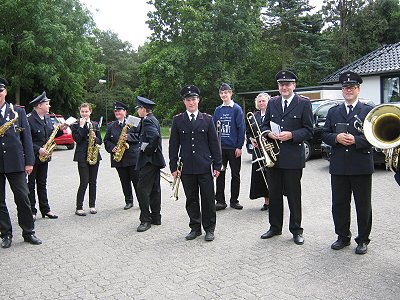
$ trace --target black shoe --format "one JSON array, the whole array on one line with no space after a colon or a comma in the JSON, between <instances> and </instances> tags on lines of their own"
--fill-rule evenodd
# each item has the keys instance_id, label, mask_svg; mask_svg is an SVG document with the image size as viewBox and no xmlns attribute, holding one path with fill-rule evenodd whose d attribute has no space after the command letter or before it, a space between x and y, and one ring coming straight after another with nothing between
<instances>
[{"instance_id":1,"label":"black shoe","mask_svg":"<svg viewBox=\"0 0 400 300\"><path fill-rule=\"evenodd\" d=\"M367 244L363 242L361 242L361 244L360 242L356 248L355 253L358 254L366 254L367 252Z\"/></svg>"},{"instance_id":2,"label":"black shoe","mask_svg":"<svg viewBox=\"0 0 400 300\"><path fill-rule=\"evenodd\" d=\"M269 209L269 205L268 204L264 204L260 210L263 211L265 211Z\"/></svg>"},{"instance_id":3,"label":"black shoe","mask_svg":"<svg viewBox=\"0 0 400 300\"><path fill-rule=\"evenodd\" d=\"M228 204L224 203L217 202L216 205L216 211L222 210L226 208L228 206L226 205Z\"/></svg>"},{"instance_id":4,"label":"black shoe","mask_svg":"<svg viewBox=\"0 0 400 300\"><path fill-rule=\"evenodd\" d=\"M238 202L234 203L231 203L230 206L232 208L239 210L243 209L243 206Z\"/></svg>"},{"instance_id":5,"label":"black shoe","mask_svg":"<svg viewBox=\"0 0 400 300\"><path fill-rule=\"evenodd\" d=\"M151 223L149 222L143 222L137 227L137 231L139 232L143 232L151 228Z\"/></svg>"},{"instance_id":6,"label":"black shoe","mask_svg":"<svg viewBox=\"0 0 400 300\"><path fill-rule=\"evenodd\" d=\"M345 247L350 245L350 241L342 240L343 239L338 239L338 240L334 242L331 246L331 249L335 250L339 250L344 248Z\"/></svg>"},{"instance_id":7,"label":"black shoe","mask_svg":"<svg viewBox=\"0 0 400 300\"><path fill-rule=\"evenodd\" d=\"M303 234L296 234L298 235L294 235L293 238L295 244L299 245L303 245L304 243L304 239L302 235Z\"/></svg>"},{"instance_id":8,"label":"black shoe","mask_svg":"<svg viewBox=\"0 0 400 300\"><path fill-rule=\"evenodd\" d=\"M267 239L272 238L272 237L277 235L281 235L282 234L281 230L280 232L276 232L272 230L268 230L266 233L262 234L260 238L263 239Z\"/></svg>"},{"instance_id":9,"label":"black shoe","mask_svg":"<svg viewBox=\"0 0 400 300\"><path fill-rule=\"evenodd\" d=\"M42 244L42 241L39 239L33 234L28 234L30 235L27 235L23 237L25 242L27 242L34 245L38 245Z\"/></svg>"},{"instance_id":10,"label":"black shoe","mask_svg":"<svg viewBox=\"0 0 400 300\"><path fill-rule=\"evenodd\" d=\"M202 235L202 232L201 231L197 231L193 230L186 236L186 240L192 240Z\"/></svg>"},{"instance_id":11,"label":"black shoe","mask_svg":"<svg viewBox=\"0 0 400 300\"><path fill-rule=\"evenodd\" d=\"M131 202L125 204L127 205L124 206L124 210L127 210L133 207L133 203L129 203Z\"/></svg>"},{"instance_id":12,"label":"black shoe","mask_svg":"<svg viewBox=\"0 0 400 300\"><path fill-rule=\"evenodd\" d=\"M57 219L58 217L57 215L50 211L50 212L45 213L47 214L42 214L42 216L43 218L48 217L50 219Z\"/></svg>"},{"instance_id":13,"label":"black shoe","mask_svg":"<svg viewBox=\"0 0 400 300\"><path fill-rule=\"evenodd\" d=\"M2 238L1 248L2 247L3 248L9 248L11 246L12 242L12 237L10 236L6 236Z\"/></svg>"},{"instance_id":14,"label":"black shoe","mask_svg":"<svg viewBox=\"0 0 400 300\"><path fill-rule=\"evenodd\" d=\"M214 239L214 233L212 232L206 232L205 239L205 241L213 241Z\"/></svg>"}]
</instances>

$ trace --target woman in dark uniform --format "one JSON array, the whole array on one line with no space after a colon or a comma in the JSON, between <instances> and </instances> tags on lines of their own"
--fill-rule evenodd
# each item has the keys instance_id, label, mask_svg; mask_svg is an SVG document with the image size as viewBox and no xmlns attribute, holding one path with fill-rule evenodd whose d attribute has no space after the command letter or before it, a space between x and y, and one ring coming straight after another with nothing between
<instances>
[{"instance_id":1,"label":"woman in dark uniform","mask_svg":"<svg viewBox=\"0 0 400 300\"><path fill-rule=\"evenodd\" d=\"M250 199L257 199L263 197L264 199L264 203L260 211L266 211L269 207L269 192L266 178L267 178L265 170L260 170L260 164L256 162L252 164L252 170L250 190ZM255 113L255 118L260 128L263 121L270 96L268 93L260 93L255 99L255 107L258 111ZM257 159L256 151L258 151L257 147L257 143L250 128L246 132L247 137L251 142L253 146L252 160ZM258 156L261 157L260 151Z\"/></svg>"},{"instance_id":2,"label":"woman in dark uniform","mask_svg":"<svg viewBox=\"0 0 400 300\"><path fill-rule=\"evenodd\" d=\"M77 123L73 124L71 129L74 141L77 143L73 160L78 162L78 170L80 178L80 183L77 194L76 205L76 210L75 214L79 216L87 216L83 209L83 203L86 190L89 184L89 212L96 215L97 211L95 207L96 195L97 177L99 165L101 158L99 150L97 156L97 163L95 156L89 164L88 160L89 136L91 134L94 141L93 149L102 143L99 126L98 123L90 120L90 116L92 112L92 106L88 103L83 103L80 107L80 115L81 117Z\"/></svg>"},{"instance_id":3,"label":"woman in dark uniform","mask_svg":"<svg viewBox=\"0 0 400 300\"><path fill-rule=\"evenodd\" d=\"M51 153L44 146L49 139L53 132L54 128L51 120L48 114L50 109L50 99L46 97L46 92L43 93L29 103L35 108L27 116L30 128L35 156L35 162L32 173L28 177L29 197L33 217L36 221L37 208L36 210L36 199L35 194L37 193L39 205L39 209L43 218L47 217L51 219L57 219L58 217L55 213L51 211L48 199L47 190L47 184L48 164L51 159L51 154L47 160L43 161L39 160L39 156L47 156ZM65 124L55 124L60 127L55 136L56 137L63 135L63 130L68 126ZM35 191L35 186L38 190Z\"/></svg>"}]
</instances>

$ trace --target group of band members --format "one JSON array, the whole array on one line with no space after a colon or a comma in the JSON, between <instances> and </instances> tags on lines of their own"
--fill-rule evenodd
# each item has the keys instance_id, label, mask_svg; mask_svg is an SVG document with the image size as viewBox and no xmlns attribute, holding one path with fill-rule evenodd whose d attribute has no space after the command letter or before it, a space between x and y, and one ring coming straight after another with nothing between
<instances>
[{"instance_id":1,"label":"group of band members","mask_svg":"<svg viewBox=\"0 0 400 300\"><path fill-rule=\"evenodd\" d=\"M219 94L223 104L217 107L212 117L199 111L200 91L195 85L184 86L180 92L186 111L173 118L169 148L169 166L173 178L180 176L185 194L190 231L185 239L192 240L201 235L203 226L206 241L213 241L216 222L216 211L227 207L224 194L225 171L229 164L232 174L230 206L235 209L243 209L238 200L240 181L241 151L245 136L244 116L241 107L232 100L232 88L226 82L220 86ZM283 216L283 196L287 197L290 212L289 229L296 244L304 244L301 203L301 178L305 164L304 141L311 138L313 125L311 101L295 93L297 78L291 71L279 71L276 76L280 95L269 99L269 94L260 94L256 99L256 106L259 110L255 117L262 131L268 131L268 141L275 140L279 146L279 154L273 167L257 171L253 168L250 198L264 198L263 210L269 209L269 230L260 237L266 239L282 234ZM372 223L371 193L373 166L372 149L362 132L356 129L354 123L355 115L363 122L372 107L358 100L362 78L351 70L342 74L339 79L345 103L329 109L322 139L332 147L330 166L332 194L332 214L338 239L330 247L336 251L350 245L350 201L353 193L357 211L358 231L356 254L366 254ZM41 244L34 231L34 196L32 204L29 200L29 192L24 175L29 174L29 187L34 195L35 179L38 184L39 206L43 217L58 218L49 208L46 192L47 161L35 163L35 156L48 154L41 147L53 130L51 123L47 116L50 101L44 93L31 102L34 109L27 119L24 109L17 107L12 108L5 100L7 83L6 79L0 79L0 124L11 123L10 129L0 134L0 173L2 177L0 216L0 228L3 248L10 247L12 239L11 223L5 201L5 177L9 180L17 206L19 223L23 231L24 240L32 244ZM141 120L138 127L126 125L127 105L116 101L114 109L116 120L108 125L104 141L106 150L111 154L111 165L117 169L126 201L125 210L133 207L132 181L141 211L137 231L141 232L161 223L161 203L160 170L166 166L162 153L160 125L152 112L155 103L148 99L138 96L136 109ZM96 181L100 158L91 166L86 159L90 121L93 125L93 136L97 145L102 143L98 124L90 120L91 108L90 104L82 104L80 108L81 119L71 127L77 146L74 157L77 162L81 182L78 190L76 215L85 216L82 206L84 194L89 183L89 207L91 213L95 213ZM121 140L128 145L120 162L113 159ZM256 149L259 145L255 140L247 133ZM179 160L183 164L179 175L177 168ZM215 194L213 177L217 178ZM279 131L272 127L273 122L278 126ZM216 125L221 126L218 137Z\"/></svg>"}]
</instances>

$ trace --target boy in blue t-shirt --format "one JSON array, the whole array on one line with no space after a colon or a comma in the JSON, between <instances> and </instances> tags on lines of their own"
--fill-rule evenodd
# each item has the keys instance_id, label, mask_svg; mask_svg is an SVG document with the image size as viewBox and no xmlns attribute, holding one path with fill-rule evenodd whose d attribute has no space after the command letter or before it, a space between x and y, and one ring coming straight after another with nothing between
<instances>
[{"instance_id":1,"label":"boy in blue t-shirt","mask_svg":"<svg viewBox=\"0 0 400 300\"><path fill-rule=\"evenodd\" d=\"M230 207L237 209L242 209L243 207L238 200L240 185L240 176L242 148L245 140L245 126L243 110L239 105L232 100L232 89L227 83L223 83L220 87L219 92L220 97L223 103L215 109L213 116L213 120L218 129L217 121L220 122L220 129L219 136L221 143L222 160L223 168L219 176L216 181L216 210L221 210L227 208L224 191L225 189L225 172L228 162L231 168L232 179L231 180L231 190Z\"/></svg>"}]
</instances>

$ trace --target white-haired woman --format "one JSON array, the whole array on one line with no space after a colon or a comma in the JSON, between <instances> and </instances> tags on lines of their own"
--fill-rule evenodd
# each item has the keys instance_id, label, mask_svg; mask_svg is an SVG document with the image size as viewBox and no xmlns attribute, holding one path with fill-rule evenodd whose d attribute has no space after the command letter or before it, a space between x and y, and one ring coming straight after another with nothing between
<instances>
[{"instance_id":1,"label":"white-haired woman","mask_svg":"<svg viewBox=\"0 0 400 300\"><path fill-rule=\"evenodd\" d=\"M269 206L269 192L266 178L267 178L265 170L260 170L260 165L257 163L253 163L252 168L251 182L250 189L250 199L264 198L264 203L261 209L263 211L268 210ZM268 93L259 93L255 99L255 106L257 110L254 114L257 122L260 128L263 121L270 96ZM251 130L247 130L247 138L252 142L253 146L253 160L257 159L257 156L260 157L262 156L257 147L257 143L253 135Z\"/></svg>"}]
</instances>

